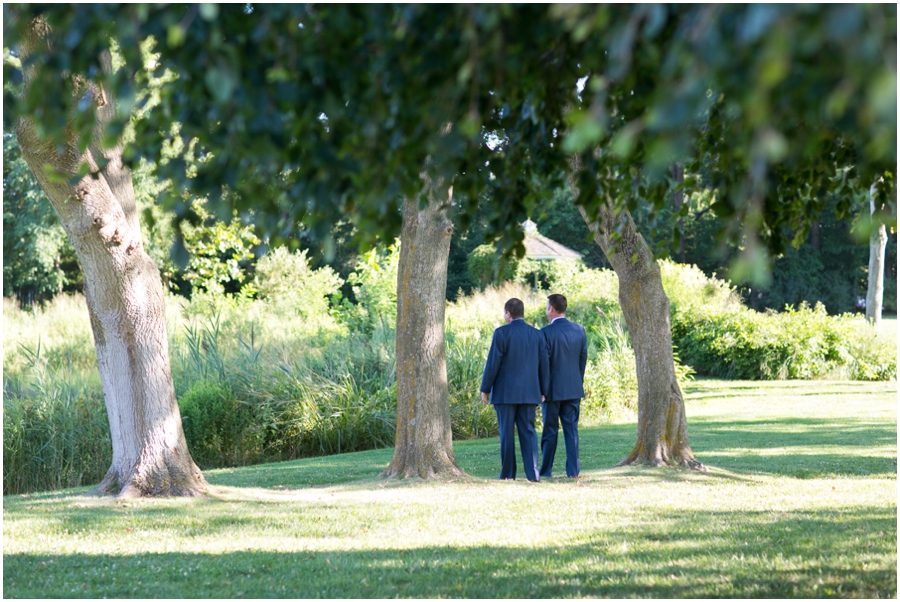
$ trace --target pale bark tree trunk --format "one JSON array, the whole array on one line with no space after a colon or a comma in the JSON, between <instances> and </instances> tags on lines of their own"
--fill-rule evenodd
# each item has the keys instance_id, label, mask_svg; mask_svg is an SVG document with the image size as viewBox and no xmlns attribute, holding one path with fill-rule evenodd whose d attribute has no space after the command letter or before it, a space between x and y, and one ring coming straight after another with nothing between
<instances>
[{"instance_id":1,"label":"pale bark tree trunk","mask_svg":"<svg viewBox=\"0 0 900 602\"><path fill-rule=\"evenodd\" d=\"M684 401L675 374L668 299L663 290L660 269L644 239L637 231L629 212L623 208L617 215L608 202L602 204L598 216L589 215L583 207L578 207L597 242L619 278L619 301L629 332L635 355L638 386L638 425L637 440L631 452L619 465L646 464L657 466L674 464L697 470L707 470L694 456L689 445ZM575 199L579 194L575 177L581 167L576 159L572 159L569 181ZM621 238L613 240L612 234L618 230Z\"/></svg>"},{"instance_id":2,"label":"pale bark tree trunk","mask_svg":"<svg viewBox=\"0 0 900 602\"><path fill-rule=\"evenodd\" d=\"M397 377L397 421L394 458L380 477L414 477L429 478L464 475L453 454L444 335L446 283L452 227L445 208L453 189L439 184L427 185L428 205L421 210L417 200L406 200L403 205L403 220L398 270L396 347Z\"/></svg>"},{"instance_id":3,"label":"pale bark tree trunk","mask_svg":"<svg viewBox=\"0 0 900 602\"><path fill-rule=\"evenodd\" d=\"M122 165L122 148L100 149L103 126L115 115L115 103L109 92L93 88L92 95L99 108L92 142L85 153L79 153L72 134L60 155L53 143L40 137L30 119L20 119L15 129L23 157L52 204L76 252L84 274L84 290L93 331L104 398L109 419L113 451L112 464L97 490L122 496L199 495L207 486L186 445L172 379L166 336L164 295L158 267L144 250L130 172ZM19 51L23 56L38 43L48 43L48 30L36 21L32 36ZM72 185L71 179L86 162L91 172ZM34 72L25 71L25 87L33 80ZM102 57L105 68L112 69L109 53ZM53 171L66 177L53 177Z\"/></svg>"},{"instance_id":4,"label":"pale bark tree trunk","mask_svg":"<svg viewBox=\"0 0 900 602\"><path fill-rule=\"evenodd\" d=\"M873 230L870 236L870 254L868 270L868 285L866 303L866 319L873 324L877 331L880 327L882 314L885 262L885 251L887 243L887 236L885 224L880 224L877 229ZM876 207L875 206L874 195L875 185L870 188L870 215L874 215Z\"/></svg>"}]
</instances>

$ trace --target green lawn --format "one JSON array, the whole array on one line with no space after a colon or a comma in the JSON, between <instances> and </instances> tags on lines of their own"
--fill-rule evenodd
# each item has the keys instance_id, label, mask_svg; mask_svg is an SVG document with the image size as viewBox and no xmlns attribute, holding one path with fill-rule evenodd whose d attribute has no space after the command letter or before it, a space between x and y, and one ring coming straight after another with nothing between
<instances>
[{"instance_id":1,"label":"green lawn","mask_svg":"<svg viewBox=\"0 0 900 602\"><path fill-rule=\"evenodd\" d=\"M379 480L376 476L391 458L391 449L205 473L214 491L207 499L119 500L78 495L83 490L4 497L4 596L9 597L472 597L476 598L639 597L897 597L897 383L821 382L730 382L700 379L685 389L692 448L711 471L701 474L669 469L613 468L634 443L635 424L606 425L582 430L582 480L551 479L535 485L523 481L498 483L499 456L497 439L456 442L457 460L472 478L437 482ZM556 469L562 469L565 453L560 450Z\"/></svg>"}]
</instances>

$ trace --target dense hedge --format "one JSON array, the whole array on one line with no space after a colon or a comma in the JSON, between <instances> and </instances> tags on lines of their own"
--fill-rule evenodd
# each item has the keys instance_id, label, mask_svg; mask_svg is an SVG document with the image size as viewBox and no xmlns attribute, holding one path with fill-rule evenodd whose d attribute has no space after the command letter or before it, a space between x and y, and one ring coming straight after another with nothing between
<instances>
[{"instance_id":1,"label":"dense hedge","mask_svg":"<svg viewBox=\"0 0 900 602\"><path fill-rule=\"evenodd\" d=\"M662 262L664 285L670 298L672 337L681 359L699 374L732 379L805 379L826 378L860 380L895 380L897 372L896 350L885 337L877 338L870 326L854 315L829 316L820 303L814 309L802 304L799 308L788 307L782 312L756 312L745 307L731 288L722 281L707 278L695 267Z\"/></svg>"}]
</instances>

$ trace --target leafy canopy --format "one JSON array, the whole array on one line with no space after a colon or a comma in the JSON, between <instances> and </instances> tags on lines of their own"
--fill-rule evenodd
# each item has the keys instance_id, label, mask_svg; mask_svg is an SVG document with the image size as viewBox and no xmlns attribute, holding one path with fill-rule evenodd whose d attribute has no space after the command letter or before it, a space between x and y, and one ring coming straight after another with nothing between
<instances>
[{"instance_id":1,"label":"leafy canopy","mask_svg":"<svg viewBox=\"0 0 900 602\"><path fill-rule=\"evenodd\" d=\"M363 243L392 238L399 232L401 199L421 192L423 171L452 183L463 217L489 192L489 227L506 249L522 241L518 223L540 210L542 199L563 184L569 156L581 155L578 202L593 214L606 201L620 209L664 205L676 187L669 168L674 162L685 166L683 189L716 188L714 211L726 221L726 236L753 249L767 246L777 253L823 211L827 194L843 195L836 211L845 215L874 182L883 220L895 224L896 104L896 5L523 5L121 5L4 6L5 38L13 45L22 40L31 19L40 14L55 34L54 42L27 55L24 66L44 65L25 97L6 96L10 119L28 114L61 143L68 117L85 140L90 134L93 106L74 93L75 81L62 73L81 73L115 92L120 118L105 132L109 143L122 133L135 108L142 111L125 159L155 161L159 176L209 199L211 209L225 220L236 210L275 242L290 236L301 220L321 242L338 220L351 219ZM173 136L196 143L196 158L159 161ZM115 38L123 67L112 74L103 73L97 56ZM164 199L180 219L196 219L183 195L167 194ZM148 96L140 91L165 73L176 76ZM153 61L147 63L141 49L148 39L155 41ZM6 63L5 80L21 82L21 71ZM714 165L712 178L696 179L702 163Z\"/></svg>"}]
</instances>

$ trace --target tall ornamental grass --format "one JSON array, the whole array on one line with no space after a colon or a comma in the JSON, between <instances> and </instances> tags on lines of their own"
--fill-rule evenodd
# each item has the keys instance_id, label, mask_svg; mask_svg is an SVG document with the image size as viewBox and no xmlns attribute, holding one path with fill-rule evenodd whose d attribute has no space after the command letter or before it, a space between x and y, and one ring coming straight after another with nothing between
<instances>
[{"instance_id":1,"label":"tall ornamental grass","mask_svg":"<svg viewBox=\"0 0 900 602\"><path fill-rule=\"evenodd\" d=\"M22 343L15 349L16 363L23 367L19 374L4 370L3 397L3 474L4 494L29 491L68 488L100 482L111 461L111 444L108 421L95 365L93 372L73 369L70 363L49 360L40 341L33 348Z\"/></svg>"}]
</instances>

